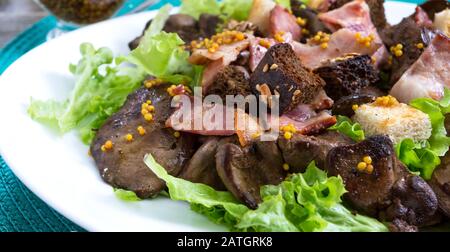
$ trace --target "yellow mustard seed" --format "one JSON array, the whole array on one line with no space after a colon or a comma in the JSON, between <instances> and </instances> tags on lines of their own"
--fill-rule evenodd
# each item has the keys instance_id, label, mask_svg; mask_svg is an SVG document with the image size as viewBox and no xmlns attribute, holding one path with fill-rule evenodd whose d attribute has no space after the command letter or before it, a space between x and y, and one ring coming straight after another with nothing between
<instances>
[{"instance_id":1,"label":"yellow mustard seed","mask_svg":"<svg viewBox=\"0 0 450 252\"><path fill-rule=\"evenodd\" d=\"M320 47L323 49L327 49L328 47L328 43L321 43Z\"/></svg>"},{"instance_id":2,"label":"yellow mustard seed","mask_svg":"<svg viewBox=\"0 0 450 252\"><path fill-rule=\"evenodd\" d=\"M109 140L105 142L105 148L108 149L112 149L113 147L113 142L110 140Z\"/></svg>"},{"instance_id":3,"label":"yellow mustard seed","mask_svg":"<svg viewBox=\"0 0 450 252\"><path fill-rule=\"evenodd\" d=\"M243 33L240 33L236 34L236 39L239 41L241 41L245 39L245 35Z\"/></svg>"},{"instance_id":4,"label":"yellow mustard seed","mask_svg":"<svg viewBox=\"0 0 450 252\"><path fill-rule=\"evenodd\" d=\"M256 133L252 133L251 137L252 139L256 139L260 137L260 133L254 132Z\"/></svg>"},{"instance_id":5,"label":"yellow mustard seed","mask_svg":"<svg viewBox=\"0 0 450 252\"><path fill-rule=\"evenodd\" d=\"M419 49L423 49L424 48L424 44L423 43L420 43L416 44L416 47Z\"/></svg>"},{"instance_id":6,"label":"yellow mustard seed","mask_svg":"<svg viewBox=\"0 0 450 252\"><path fill-rule=\"evenodd\" d=\"M357 166L357 170L359 171L363 171L367 168L367 164L364 162L359 162Z\"/></svg>"},{"instance_id":7,"label":"yellow mustard seed","mask_svg":"<svg viewBox=\"0 0 450 252\"><path fill-rule=\"evenodd\" d=\"M306 24L306 19L304 19L300 17L298 17L297 20L297 24L301 26L305 26Z\"/></svg>"},{"instance_id":8,"label":"yellow mustard seed","mask_svg":"<svg viewBox=\"0 0 450 252\"><path fill-rule=\"evenodd\" d=\"M375 100L374 105L381 106L390 107L395 106L399 104L398 100L394 97L390 95L387 96L379 97Z\"/></svg>"},{"instance_id":9,"label":"yellow mustard seed","mask_svg":"<svg viewBox=\"0 0 450 252\"><path fill-rule=\"evenodd\" d=\"M289 125L288 123L287 130L292 133L296 133L297 129L295 127L291 122Z\"/></svg>"},{"instance_id":10,"label":"yellow mustard seed","mask_svg":"<svg viewBox=\"0 0 450 252\"><path fill-rule=\"evenodd\" d=\"M315 35L313 38L314 41L319 42L321 40L321 36L319 35Z\"/></svg>"},{"instance_id":11,"label":"yellow mustard seed","mask_svg":"<svg viewBox=\"0 0 450 252\"><path fill-rule=\"evenodd\" d=\"M289 171L290 167L289 164L285 163L283 165L283 170L285 171Z\"/></svg>"},{"instance_id":12,"label":"yellow mustard seed","mask_svg":"<svg viewBox=\"0 0 450 252\"><path fill-rule=\"evenodd\" d=\"M141 114L145 116L145 115L149 113L149 110L145 109L142 109L141 112Z\"/></svg>"},{"instance_id":13,"label":"yellow mustard seed","mask_svg":"<svg viewBox=\"0 0 450 252\"><path fill-rule=\"evenodd\" d=\"M141 135L142 136L146 134L146 130L143 128L145 127L139 126L138 125L137 130L140 136Z\"/></svg>"},{"instance_id":14,"label":"yellow mustard seed","mask_svg":"<svg viewBox=\"0 0 450 252\"><path fill-rule=\"evenodd\" d=\"M368 174L372 174L374 170L374 166L370 164L369 164L366 169L366 171Z\"/></svg>"},{"instance_id":15,"label":"yellow mustard seed","mask_svg":"<svg viewBox=\"0 0 450 252\"><path fill-rule=\"evenodd\" d=\"M396 50L395 52L395 56L397 57L401 57L403 54L404 53L400 50Z\"/></svg>"},{"instance_id":16,"label":"yellow mustard seed","mask_svg":"<svg viewBox=\"0 0 450 252\"><path fill-rule=\"evenodd\" d=\"M133 141L133 135L132 134L128 134L125 136L125 140L129 142Z\"/></svg>"},{"instance_id":17,"label":"yellow mustard seed","mask_svg":"<svg viewBox=\"0 0 450 252\"><path fill-rule=\"evenodd\" d=\"M155 107L153 105L149 105L147 108L148 111L150 112L154 112L155 111Z\"/></svg>"},{"instance_id":18,"label":"yellow mustard seed","mask_svg":"<svg viewBox=\"0 0 450 252\"><path fill-rule=\"evenodd\" d=\"M149 89L154 85L150 82L144 82L144 86Z\"/></svg>"},{"instance_id":19,"label":"yellow mustard seed","mask_svg":"<svg viewBox=\"0 0 450 252\"><path fill-rule=\"evenodd\" d=\"M365 156L364 158L363 156L363 161L368 164L372 164L372 158L369 156Z\"/></svg>"},{"instance_id":20,"label":"yellow mustard seed","mask_svg":"<svg viewBox=\"0 0 450 252\"><path fill-rule=\"evenodd\" d=\"M284 133L284 138L288 140L292 139L293 135L292 132L288 132L290 131Z\"/></svg>"},{"instance_id":21,"label":"yellow mustard seed","mask_svg":"<svg viewBox=\"0 0 450 252\"><path fill-rule=\"evenodd\" d=\"M354 104L353 106L352 104L352 110L355 111L359 108L359 105L358 104Z\"/></svg>"},{"instance_id":22,"label":"yellow mustard seed","mask_svg":"<svg viewBox=\"0 0 450 252\"><path fill-rule=\"evenodd\" d=\"M264 46L262 47L269 48L270 46L270 45L269 41L265 40L266 39L262 39L259 41L259 45Z\"/></svg>"},{"instance_id":23,"label":"yellow mustard seed","mask_svg":"<svg viewBox=\"0 0 450 252\"><path fill-rule=\"evenodd\" d=\"M173 134L175 138L179 138L181 135L181 133L177 131L173 133Z\"/></svg>"},{"instance_id":24,"label":"yellow mustard seed","mask_svg":"<svg viewBox=\"0 0 450 252\"><path fill-rule=\"evenodd\" d=\"M284 39L280 33L276 33L274 37L277 42L282 43L285 41Z\"/></svg>"},{"instance_id":25,"label":"yellow mustard seed","mask_svg":"<svg viewBox=\"0 0 450 252\"><path fill-rule=\"evenodd\" d=\"M145 114L144 117L145 120L149 122L153 120L153 115L149 113L150 114Z\"/></svg>"}]
</instances>

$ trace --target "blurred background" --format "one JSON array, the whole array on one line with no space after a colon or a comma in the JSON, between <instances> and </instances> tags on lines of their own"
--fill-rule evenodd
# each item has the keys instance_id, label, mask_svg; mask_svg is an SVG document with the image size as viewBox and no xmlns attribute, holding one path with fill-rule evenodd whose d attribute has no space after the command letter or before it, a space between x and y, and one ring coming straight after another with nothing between
<instances>
[{"instance_id":1,"label":"blurred background","mask_svg":"<svg viewBox=\"0 0 450 252\"><path fill-rule=\"evenodd\" d=\"M42 9L32 0L0 0L0 48L3 48L6 44L9 41L22 31L24 30L37 21L48 14Z\"/></svg>"}]
</instances>

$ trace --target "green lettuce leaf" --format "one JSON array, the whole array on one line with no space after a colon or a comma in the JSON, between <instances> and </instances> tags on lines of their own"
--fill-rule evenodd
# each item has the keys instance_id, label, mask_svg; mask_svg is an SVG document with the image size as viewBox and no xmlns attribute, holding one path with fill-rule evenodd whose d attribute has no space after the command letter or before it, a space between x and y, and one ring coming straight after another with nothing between
<instances>
[{"instance_id":1,"label":"green lettuce leaf","mask_svg":"<svg viewBox=\"0 0 450 252\"><path fill-rule=\"evenodd\" d=\"M116 197L124 201L141 201L141 199L137 196L135 192L131 191L129 191L121 189L113 188Z\"/></svg>"},{"instance_id":2,"label":"green lettuce leaf","mask_svg":"<svg viewBox=\"0 0 450 252\"><path fill-rule=\"evenodd\" d=\"M436 153L430 149L428 144L415 143L412 139L404 139L394 147L398 158L407 166L410 171L418 173L422 177L427 180L431 179L431 176L435 168L441 163L440 159Z\"/></svg>"},{"instance_id":3,"label":"green lettuce leaf","mask_svg":"<svg viewBox=\"0 0 450 252\"><path fill-rule=\"evenodd\" d=\"M169 76L175 74L184 74L192 72L192 67L188 62L189 52L185 51L182 47L184 45L184 41L175 33L167 33L163 31L156 34L146 33L143 38L138 47L129 54L128 59L129 61L145 71L148 74L160 78Z\"/></svg>"},{"instance_id":4,"label":"green lettuce leaf","mask_svg":"<svg viewBox=\"0 0 450 252\"><path fill-rule=\"evenodd\" d=\"M335 130L341 133L346 135L355 141L359 142L365 139L365 135L359 123L353 123L351 119L345 116L339 116L341 115L337 116L337 123L333 126L328 129L331 130Z\"/></svg>"},{"instance_id":5,"label":"green lettuce leaf","mask_svg":"<svg viewBox=\"0 0 450 252\"><path fill-rule=\"evenodd\" d=\"M77 65L71 65L70 69L76 80L75 86L70 95L68 100L60 102L52 100L46 101L41 101L32 99L28 111L29 115L35 120L50 125L61 133L65 133L71 130L76 129L79 133L84 143L89 144L95 134L94 129L98 129L103 123L108 118L122 106L128 95L139 87L144 77L144 73L138 69L113 64L113 55L110 49L105 48L101 48L97 50L89 43L85 43L80 46L82 58Z\"/></svg>"},{"instance_id":6,"label":"green lettuce leaf","mask_svg":"<svg viewBox=\"0 0 450 252\"><path fill-rule=\"evenodd\" d=\"M215 0L182 0L182 3L180 9L180 13L189 15L197 19L199 18L201 14L205 14L220 15L221 13L221 8L219 2Z\"/></svg>"},{"instance_id":7,"label":"green lettuce leaf","mask_svg":"<svg viewBox=\"0 0 450 252\"><path fill-rule=\"evenodd\" d=\"M162 30L172 7L171 5L165 5L159 12L145 33L138 47L132 51L129 55L121 60L127 61L135 65L149 75L154 76L167 82L179 84L184 83L193 85L199 81L197 75L200 67L195 67L188 62L189 54L183 47L186 43L175 33L167 33Z\"/></svg>"},{"instance_id":8,"label":"green lettuce leaf","mask_svg":"<svg viewBox=\"0 0 450 252\"><path fill-rule=\"evenodd\" d=\"M157 14L152 20L151 24L145 32L148 35L153 35L157 34L162 31L166 23L166 22L170 16L170 12L173 7L172 5L168 4L159 9L159 10Z\"/></svg>"},{"instance_id":9,"label":"green lettuce leaf","mask_svg":"<svg viewBox=\"0 0 450 252\"><path fill-rule=\"evenodd\" d=\"M374 219L352 213L341 204L341 198L345 191L342 179L338 177L327 177L326 173L317 168L313 162L309 165L305 173L292 175L279 185L268 185L261 188L262 202L256 210L252 210L241 204L228 192L219 192L208 186L203 184L194 183L178 178L169 175L163 167L159 165L151 155L147 155L144 161L149 168L160 178L166 182L170 196L174 200L180 200L190 202L192 210L204 215L216 223L228 226L232 231L271 231L370 231L384 231L388 230L383 224Z\"/></svg>"},{"instance_id":10,"label":"green lettuce leaf","mask_svg":"<svg viewBox=\"0 0 450 252\"><path fill-rule=\"evenodd\" d=\"M284 7L284 8L291 9L291 0L275 0L276 3Z\"/></svg>"},{"instance_id":11,"label":"green lettuce leaf","mask_svg":"<svg viewBox=\"0 0 450 252\"><path fill-rule=\"evenodd\" d=\"M450 142L450 138L447 136L447 132L444 125L445 117L450 111L450 89L445 88L444 96L441 101L437 101L430 98L420 98L412 100L410 103L411 106L420 110L428 115L430 119L432 127L432 135L428 141L430 146L430 150L434 152L439 156L444 156L449 149Z\"/></svg>"},{"instance_id":12,"label":"green lettuce leaf","mask_svg":"<svg viewBox=\"0 0 450 252\"><path fill-rule=\"evenodd\" d=\"M229 19L233 19L239 21L244 21L248 19L252 5L253 1L251 0L223 0L221 4L221 13Z\"/></svg>"},{"instance_id":13,"label":"green lettuce leaf","mask_svg":"<svg viewBox=\"0 0 450 252\"><path fill-rule=\"evenodd\" d=\"M240 21L247 20L252 6L253 0L224 0L220 2L215 0L182 0L182 4L180 9L180 13L186 14L191 16L199 20L200 15L205 13L207 14L218 15L225 20L234 19Z\"/></svg>"}]
</instances>

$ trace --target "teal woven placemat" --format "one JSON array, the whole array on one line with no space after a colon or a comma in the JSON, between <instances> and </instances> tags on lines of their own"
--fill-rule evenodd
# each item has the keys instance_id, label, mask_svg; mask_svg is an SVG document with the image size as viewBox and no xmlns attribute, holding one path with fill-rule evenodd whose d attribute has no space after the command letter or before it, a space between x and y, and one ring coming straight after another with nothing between
<instances>
[{"instance_id":1,"label":"teal woven placemat","mask_svg":"<svg viewBox=\"0 0 450 252\"><path fill-rule=\"evenodd\" d=\"M14 175L7 165L0 156L0 232L29 231L67 231L84 231L84 230L52 209L25 187ZM0 51L0 75L10 65L21 56L35 47L45 42L47 33L56 26L56 20L53 16L49 16L38 22L17 37ZM139 4L143 0L129 0L120 11L119 15L127 13L134 5ZM174 5L179 5L180 0L164 0L151 7L155 9L169 2ZM411 3L423 2L422 0L402 0Z\"/></svg>"},{"instance_id":2,"label":"teal woven placemat","mask_svg":"<svg viewBox=\"0 0 450 252\"><path fill-rule=\"evenodd\" d=\"M62 231L66 232L73 231L85 231L83 229L55 211L36 196L22 184L20 180L15 176L0 155L0 232L27 232L42 231L46 232L57 231ZM22 33L0 50L0 74L2 74L14 61L27 52L37 46L45 42L47 33L56 26L56 20L53 16L44 18ZM144 0L129 0L119 12L118 16L126 13L135 6ZM156 9L169 2L174 5L179 5L179 0L166 0L158 3L149 9Z\"/></svg>"}]
</instances>

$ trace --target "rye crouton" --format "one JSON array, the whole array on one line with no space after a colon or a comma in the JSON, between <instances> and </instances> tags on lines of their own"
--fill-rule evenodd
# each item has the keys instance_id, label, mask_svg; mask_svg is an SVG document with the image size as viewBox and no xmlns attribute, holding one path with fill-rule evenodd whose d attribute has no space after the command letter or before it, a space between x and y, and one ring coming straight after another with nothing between
<instances>
[{"instance_id":1,"label":"rye crouton","mask_svg":"<svg viewBox=\"0 0 450 252\"><path fill-rule=\"evenodd\" d=\"M253 93L257 95L266 94L270 90L270 95L280 95L280 112L281 114L290 110L300 103L307 104L312 101L323 87L325 83L320 77L303 67L292 48L290 44L277 44L269 49L251 76L250 82Z\"/></svg>"}]
</instances>

